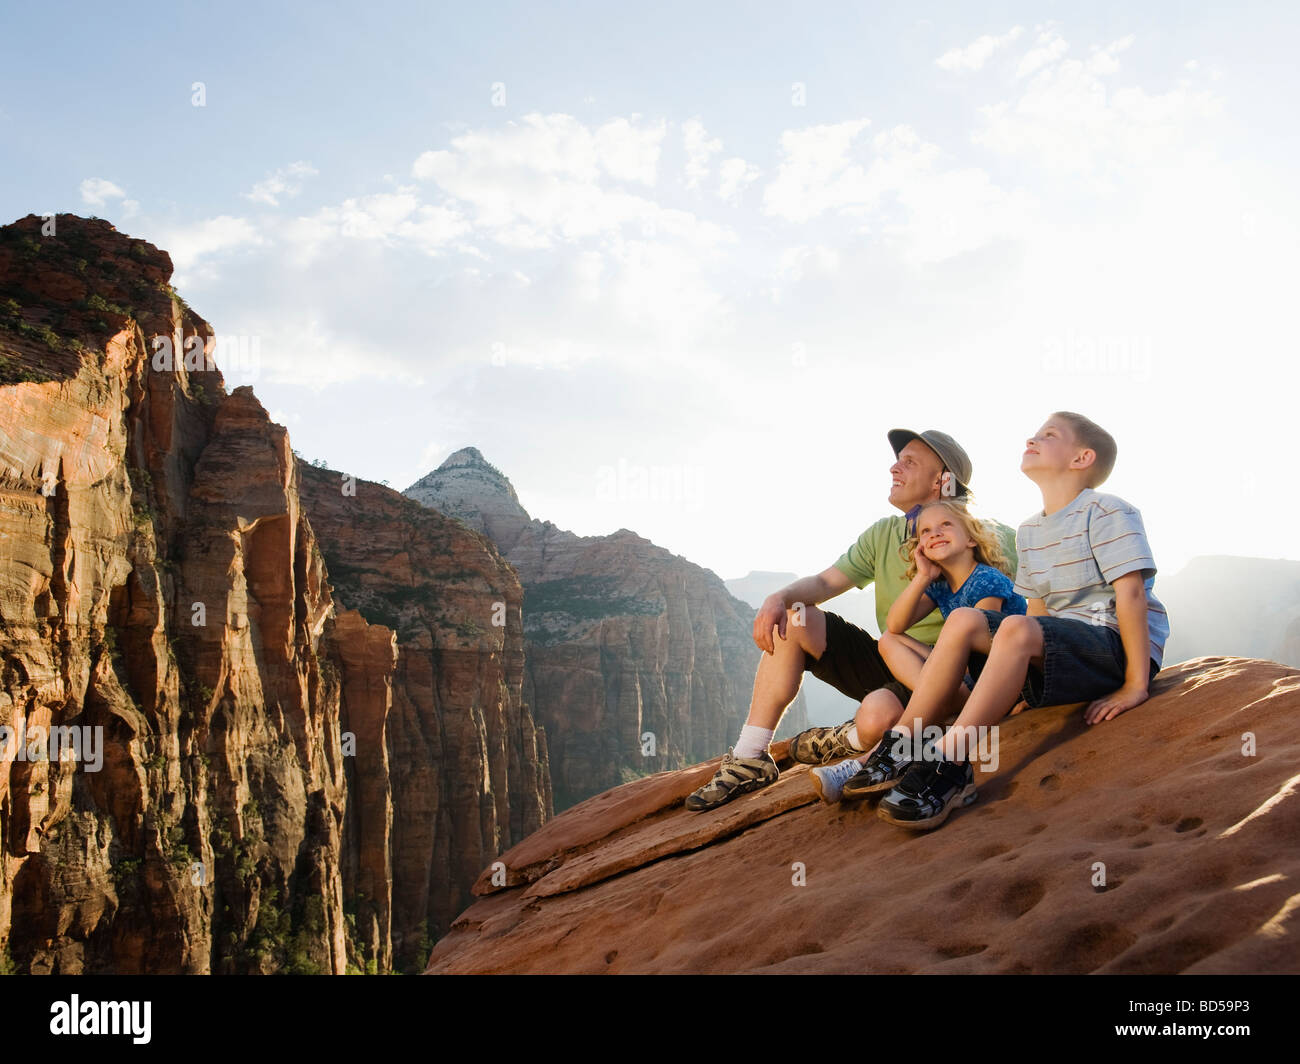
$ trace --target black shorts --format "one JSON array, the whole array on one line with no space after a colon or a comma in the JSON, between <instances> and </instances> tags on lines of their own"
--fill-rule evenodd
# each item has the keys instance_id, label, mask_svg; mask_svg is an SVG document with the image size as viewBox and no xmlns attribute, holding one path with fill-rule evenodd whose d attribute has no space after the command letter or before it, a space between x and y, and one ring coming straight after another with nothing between
<instances>
[{"instance_id":1,"label":"black shorts","mask_svg":"<svg viewBox=\"0 0 1300 1064\"><path fill-rule=\"evenodd\" d=\"M819 659L805 653L805 670L859 703L870 691L882 688L890 690L905 707L912 691L895 679L880 654L877 641L867 632L837 615L823 611L826 624L826 647Z\"/></svg>"}]
</instances>

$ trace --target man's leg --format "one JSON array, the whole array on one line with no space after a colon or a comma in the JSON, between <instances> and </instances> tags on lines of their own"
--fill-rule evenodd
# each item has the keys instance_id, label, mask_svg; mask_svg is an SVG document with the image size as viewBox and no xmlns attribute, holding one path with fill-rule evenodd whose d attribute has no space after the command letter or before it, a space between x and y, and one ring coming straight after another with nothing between
<instances>
[{"instance_id":1,"label":"man's leg","mask_svg":"<svg viewBox=\"0 0 1300 1064\"><path fill-rule=\"evenodd\" d=\"M774 654L762 654L755 677L747 725L775 731L785 711L795 698L801 685L807 654L819 659L826 648L826 615L815 606L804 606L803 623L797 625L798 611L792 609L787 612L786 638L782 640L773 628Z\"/></svg>"},{"instance_id":2,"label":"man's leg","mask_svg":"<svg viewBox=\"0 0 1300 1064\"><path fill-rule=\"evenodd\" d=\"M819 659L826 646L826 616L814 606L804 606L801 611L788 610L785 640L773 632L773 654L762 654L755 678L750 711L737 742L711 780L688 796L685 805L688 810L701 811L714 808L739 795L774 783L780 774L768 750L772 736L783 714L798 692L808 655Z\"/></svg>"}]
</instances>

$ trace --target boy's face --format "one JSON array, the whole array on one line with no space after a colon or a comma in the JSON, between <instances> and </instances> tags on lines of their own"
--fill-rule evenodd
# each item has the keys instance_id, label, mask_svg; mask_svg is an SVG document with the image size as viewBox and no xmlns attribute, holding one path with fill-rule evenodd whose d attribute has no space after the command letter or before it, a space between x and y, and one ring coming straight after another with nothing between
<instances>
[{"instance_id":1,"label":"boy's face","mask_svg":"<svg viewBox=\"0 0 1300 1064\"><path fill-rule=\"evenodd\" d=\"M1026 448L1022 456L1021 470L1032 478L1037 473L1056 473L1068 470L1081 453L1080 449L1069 425L1048 419L1027 441Z\"/></svg>"}]
</instances>

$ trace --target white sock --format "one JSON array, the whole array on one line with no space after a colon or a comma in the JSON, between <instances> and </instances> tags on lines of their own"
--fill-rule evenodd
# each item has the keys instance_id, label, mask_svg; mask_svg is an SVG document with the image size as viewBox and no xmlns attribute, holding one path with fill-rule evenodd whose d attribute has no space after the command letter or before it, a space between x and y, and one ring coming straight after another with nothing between
<instances>
[{"instance_id":1,"label":"white sock","mask_svg":"<svg viewBox=\"0 0 1300 1064\"><path fill-rule=\"evenodd\" d=\"M758 758L767 752L774 733L774 729L766 729L746 724L742 728L738 739L733 750L734 757L751 759Z\"/></svg>"},{"instance_id":2,"label":"white sock","mask_svg":"<svg viewBox=\"0 0 1300 1064\"><path fill-rule=\"evenodd\" d=\"M857 729L856 724L850 727L845 736L849 744L856 750L862 751L862 748Z\"/></svg>"}]
</instances>

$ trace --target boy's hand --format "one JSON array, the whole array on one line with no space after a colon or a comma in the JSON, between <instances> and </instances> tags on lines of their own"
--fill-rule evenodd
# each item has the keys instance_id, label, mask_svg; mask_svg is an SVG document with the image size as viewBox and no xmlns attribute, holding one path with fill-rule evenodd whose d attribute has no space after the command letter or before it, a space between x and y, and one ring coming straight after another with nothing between
<instances>
[{"instance_id":1,"label":"boy's hand","mask_svg":"<svg viewBox=\"0 0 1300 1064\"><path fill-rule=\"evenodd\" d=\"M1085 722L1090 725L1113 718L1147 701L1149 696L1146 688L1134 688L1126 685L1110 695L1092 702L1085 712Z\"/></svg>"}]
</instances>

